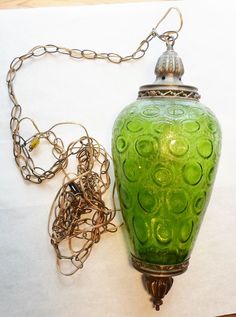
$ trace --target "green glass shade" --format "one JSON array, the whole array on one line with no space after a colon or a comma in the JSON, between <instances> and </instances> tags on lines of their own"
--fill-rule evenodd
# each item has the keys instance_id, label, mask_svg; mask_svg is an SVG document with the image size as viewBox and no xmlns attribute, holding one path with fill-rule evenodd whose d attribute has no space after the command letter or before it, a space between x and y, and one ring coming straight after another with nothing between
<instances>
[{"instance_id":1,"label":"green glass shade","mask_svg":"<svg viewBox=\"0 0 236 317\"><path fill-rule=\"evenodd\" d=\"M115 173L119 198L124 219L129 236L130 252L141 261L162 265L178 264L189 258L196 238L210 197L220 151L221 132L218 122L210 110L197 101L189 99L153 97L155 98L139 99L124 109L120 114L115 122L113 130L112 149Z\"/></svg>"}]
</instances>

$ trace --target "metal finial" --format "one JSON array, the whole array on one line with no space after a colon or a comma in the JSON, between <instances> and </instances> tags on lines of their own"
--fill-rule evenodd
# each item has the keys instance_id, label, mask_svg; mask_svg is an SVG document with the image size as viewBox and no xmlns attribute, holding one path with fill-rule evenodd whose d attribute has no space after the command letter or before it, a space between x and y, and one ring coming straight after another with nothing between
<instances>
[{"instance_id":1,"label":"metal finial","mask_svg":"<svg viewBox=\"0 0 236 317\"><path fill-rule=\"evenodd\" d=\"M156 65L155 69L156 79L154 83L155 84L166 84L179 85L183 85L181 80L184 73L184 67L181 59L178 55L173 49L173 45L168 45L166 50L159 58Z\"/></svg>"},{"instance_id":2,"label":"metal finial","mask_svg":"<svg viewBox=\"0 0 236 317\"><path fill-rule=\"evenodd\" d=\"M139 90L138 98L180 98L198 100L201 98L196 87L182 84L182 76L184 73L184 67L181 59L178 55L174 50L173 47L175 40L175 38L167 32L163 34L163 39L165 36L165 41L167 46L167 50L160 56L158 60L155 68L156 80L151 84L141 86Z\"/></svg>"}]
</instances>

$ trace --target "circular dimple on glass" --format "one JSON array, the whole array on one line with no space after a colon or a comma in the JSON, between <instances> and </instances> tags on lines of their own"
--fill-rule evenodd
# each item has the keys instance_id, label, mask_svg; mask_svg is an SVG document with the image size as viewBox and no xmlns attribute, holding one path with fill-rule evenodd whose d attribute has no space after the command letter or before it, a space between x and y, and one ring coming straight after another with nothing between
<instances>
[{"instance_id":1,"label":"circular dimple on glass","mask_svg":"<svg viewBox=\"0 0 236 317\"><path fill-rule=\"evenodd\" d=\"M123 119L119 118L117 118L115 122L115 128L114 132L117 131L121 131L124 126L125 121Z\"/></svg>"},{"instance_id":2,"label":"circular dimple on glass","mask_svg":"<svg viewBox=\"0 0 236 317\"><path fill-rule=\"evenodd\" d=\"M186 259L189 253L189 247L184 244L179 244L177 250L176 249L178 256L179 257L177 258Z\"/></svg>"},{"instance_id":3,"label":"circular dimple on glass","mask_svg":"<svg viewBox=\"0 0 236 317\"><path fill-rule=\"evenodd\" d=\"M183 223L181 227L179 240L183 243L186 243L191 237L193 230L194 223L193 223L192 219L189 219L184 222Z\"/></svg>"},{"instance_id":4,"label":"circular dimple on glass","mask_svg":"<svg viewBox=\"0 0 236 317\"><path fill-rule=\"evenodd\" d=\"M138 240L141 244L145 244L145 242L147 242L149 234L148 233L148 227L146 221L147 220L143 217L138 216L134 216L133 219L133 225L135 234Z\"/></svg>"},{"instance_id":5,"label":"circular dimple on glass","mask_svg":"<svg viewBox=\"0 0 236 317\"><path fill-rule=\"evenodd\" d=\"M203 211L205 205L206 199L206 192L204 191L202 191L198 193L195 197L193 201L193 208L194 212L198 215Z\"/></svg>"},{"instance_id":6,"label":"circular dimple on glass","mask_svg":"<svg viewBox=\"0 0 236 317\"><path fill-rule=\"evenodd\" d=\"M155 106L146 106L144 110L142 111L142 115L148 118L150 118L155 117L159 115L160 111L159 107Z\"/></svg>"},{"instance_id":7,"label":"circular dimple on glass","mask_svg":"<svg viewBox=\"0 0 236 317\"><path fill-rule=\"evenodd\" d=\"M143 135L138 138L135 144L136 151L137 151L140 156L144 157L148 157L156 153L157 149L157 144L156 140L152 137L148 135Z\"/></svg>"},{"instance_id":8,"label":"circular dimple on glass","mask_svg":"<svg viewBox=\"0 0 236 317\"><path fill-rule=\"evenodd\" d=\"M183 177L186 183L191 185L195 185L199 183L201 179L203 174L202 169L202 167L200 163L192 161L191 163L191 161L185 165L183 169Z\"/></svg>"},{"instance_id":9,"label":"circular dimple on glass","mask_svg":"<svg viewBox=\"0 0 236 317\"><path fill-rule=\"evenodd\" d=\"M176 189L169 191L167 194L167 201L170 211L177 214L184 212L186 210L188 203L188 196L185 190L183 189Z\"/></svg>"},{"instance_id":10,"label":"circular dimple on glass","mask_svg":"<svg viewBox=\"0 0 236 317\"><path fill-rule=\"evenodd\" d=\"M162 121L158 121L153 124L153 128L155 132L159 133L163 133L167 128L168 130L172 127L170 126L173 126L173 122L164 120L160 120Z\"/></svg>"},{"instance_id":11,"label":"circular dimple on glass","mask_svg":"<svg viewBox=\"0 0 236 317\"><path fill-rule=\"evenodd\" d=\"M132 200L131 202L132 197L128 191L125 187L120 185L119 187L119 191L120 195L121 205L126 209L130 208L132 204Z\"/></svg>"},{"instance_id":12,"label":"circular dimple on glass","mask_svg":"<svg viewBox=\"0 0 236 317\"><path fill-rule=\"evenodd\" d=\"M127 122L126 127L128 130L129 131L134 133L137 132L141 131L143 129L142 122L141 120L135 118Z\"/></svg>"},{"instance_id":13,"label":"circular dimple on glass","mask_svg":"<svg viewBox=\"0 0 236 317\"><path fill-rule=\"evenodd\" d=\"M156 238L159 243L165 245L171 242L172 241L173 231L170 223L163 221L161 221L157 223L156 232Z\"/></svg>"},{"instance_id":14,"label":"circular dimple on glass","mask_svg":"<svg viewBox=\"0 0 236 317\"><path fill-rule=\"evenodd\" d=\"M200 156L204 158L208 158L212 155L213 151L213 145L211 141L211 140L204 139L200 139L197 144L197 150Z\"/></svg>"},{"instance_id":15,"label":"circular dimple on glass","mask_svg":"<svg viewBox=\"0 0 236 317\"><path fill-rule=\"evenodd\" d=\"M128 143L123 136L118 136L117 140L116 141L116 147L118 151L118 152L123 153L121 152L125 152L125 151L128 147Z\"/></svg>"},{"instance_id":16,"label":"circular dimple on glass","mask_svg":"<svg viewBox=\"0 0 236 317\"><path fill-rule=\"evenodd\" d=\"M179 106L174 105L174 106L169 107L167 110L168 114L173 115L171 116L177 117L182 116L185 112L183 108Z\"/></svg>"},{"instance_id":17,"label":"circular dimple on glass","mask_svg":"<svg viewBox=\"0 0 236 317\"><path fill-rule=\"evenodd\" d=\"M190 106L189 111L189 113L195 116L200 116L205 114L204 110L202 108L198 107L196 107Z\"/></svg>"},{"instance_id":18,"label":"circular dimple on glass","mask_svg":"<svg viewBox=\"0 0 236 317\"><path fill-rule=\"evenodd\" d=\"M154 182L158 185L164 187L168 185L172 182L173 177L172 172L171 170L164 166L160 166L154 171L153 178Z\"/></svg>"},{"instance_id":19,"label":"circular dimple on glass","mask_svg":"<svg viewBox=\"0 0 236 317\"><path fill-rule=\"evenodd\" d=\"M189 148L189 146L186 140L182 137L176 136L175 138L169 141L169 149L171 153L175 156L179 157L185 155L187 152Z\"/></svg>"},{"instance_id":20,"label":"circular dimple on glass","mask_svg":"<svg viewBox=\"0 0 236 317\"><path fill-rule=\"evenodd\" d=\"M213 180L214 181L215 172L215 168L216 167L212 166L208 169L207 176L207 180L208 184L212 184Z\"/></svg>"},{"instance_id":21,"label":"circular dimple on glass","mask_svg":"<svg viewBox=\"0 0 236 317\"><path fill-rule=\"evenodd\" d=\"M127 111L129 115L135 115L137 113L137 109L139 109L135 106L131 106L133 107L129 107L128 111Z\"/></svg>"},{"instance_id":22,"label":"circular dimple on glass","mask_svg":"<svg viewBox=\"0 0 236 317\"><path fill-rule=\"evenodd\" d=\"M217 130L217 126L215 121L210 117L208 117L208 124L207 125L210 131L215 132Z\"/></svg>"},{"instance_id":23,"label":"circular dimple on glass","mask_svg":"<svg viewBox=\"0 0 236 317\"><path fill-rule=\"evenodd\" d=\"M191 133L197 132L200 128L200 124L196 121L192 120L184 120L182 123L182 124L184 131Z\"/></svg>"},{"instance_id":24,"label":"circular dimple on glass","mask_svg":"<svg viewBox=\"0 0 236 317\"><path fill-rule=\"evenodd\" d=\"M139 178L139 166L137 162L133 160L127 160L125 159L123 163L123 170L124 174L127 179L128 180L132 182L136 182Z\"/></svg>"},{"instance_id":25,"label":"circular dimple on glass","mask_svg":"<svg viewBox=\"0 0 236 317\"><path fill-rule=\"evenodd\" d=\"M160 204L158 196L150 189L148 188L141 188L138 194L138 202L140 206L145 212L150 213L157 211L159 208L159 204Z\"/></svg>"}]
</instances>

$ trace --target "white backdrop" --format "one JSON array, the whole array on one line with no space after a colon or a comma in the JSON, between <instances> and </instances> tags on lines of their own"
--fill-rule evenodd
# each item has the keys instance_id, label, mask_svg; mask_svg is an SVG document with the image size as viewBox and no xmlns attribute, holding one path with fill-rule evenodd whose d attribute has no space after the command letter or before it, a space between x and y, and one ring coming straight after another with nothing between
<instances>
[{"instance_id":1,"label":"white backdrop","mask_svg":"<svg viewBox=\"0 0 236 317\"><path fill-rule=\"evenodd\" d=\"M205 1L160 2L133 4L0 11L0 101L1 105L0 126L1 163L0 170L1 179L0 186L0 316L68 317L73 316L131 317L153 316L172 317L204 317L236 312L236 254L235 233L236 223L235 180L236 142L235 77L236 67L234 31L236 27L236 1ZM46 230L49 207L61 183L61 176L41 185L28 184L23 181L13 159L9 122L11 106L7 93L5 78L10 62L14 57L25 53L35 45L52 43L72 48L91 49L101 52L116 52L127 54L133 51L167 9L173 5L179 5L184 17L184 26L175 48L184 61L185 69L184 83L197 86L202 96L202 102L211 107L221 122L223 137L222 155L213 194L192 256L189 271L177 278L159 313L155 312L141 283L141 275L130 266L123 231L104 236L101 243L95 247L83 270L72 277L62 277L56 271L54 254ZM23 115L33 117L44 130L57 121L76 120L84 124L92 136L96 137L110 151L111 130L115 118L124 106L136 99L138 86L154 81L153 71L157 58L165 49L164 43L154 39L146 56L142 60L118 65L109 64L104 61L74 61L65 56L49 56L26 64L19 73L16 80L16 92L23 109ZM76 131L68 129L65 133L71 139L77 138ZM174 24L167 22L165 29Z\"/></svg>"}]
</instances>

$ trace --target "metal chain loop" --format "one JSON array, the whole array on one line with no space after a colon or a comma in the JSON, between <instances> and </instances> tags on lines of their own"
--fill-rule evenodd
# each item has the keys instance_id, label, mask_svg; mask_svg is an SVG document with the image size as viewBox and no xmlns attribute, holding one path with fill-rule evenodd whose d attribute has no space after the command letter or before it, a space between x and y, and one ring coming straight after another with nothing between
<instances>
[{"instance_id":1,"label":"metal chain loop","mask_svg":"<svg viewBox=\"0 0 236 317\"><path fill-rule=\"evenodd\" d=\"M22 109L16 98L13 84L17 73L26 61L32 58L37 58L49 54L63 54L75 59L103 59L116 64L142 58L147 52L151 40L157 37L169 45L173 45L182 26L182 16L178 9L171 7L147 37L143 40L132 54L123 56L113 52L107 53L101 53L88 49L71 49L50 44L44 46L40 45L33 48L25 54L13 59L6 78L9 96L13 104L11 113L10 126L13 142L13 153L23 178L27 181L38 184L54 177L56 173L62 171L65 175L64 181L52 205L49 220L49 232L52 244L56 252L59 269L64 275L70 275L80 269L90 253L93 245L99 241L102 233L116 231L116 227L112 222L116 213L116 208L113 195L114 208L110 209L105 206L103 195L108 189L110 185L109 166L109 155L105 150L96 140L89 136L87 131L82 125L71 122L58 123L46 131L41 131L33 120L28 117L21 117ZM68 124L78 124L83 130L85 134L81 138L65 147L62 139L55 135L54 127ZM36 165L32 153L41 141L48 142L52 148L52 154L55 160L51 167L45 169ZM161 35L157 33L157 28L173 8L180 14L181 25L177 31L167 31ZM21 135L21 126L26 122L32 125L32 136L27 139ZM71 272L67 273L62 272L60 268L60 260L69 260L73 268ZM76 159L77 169L74 173L67 173L66 169L69 162L73 157ZM61 243L67 241L70 255L65 255L60 248ZM76 249L72 244L78 240L80 248Z\"/></svg>"},{"instance_id":2,"label":"metal chain loop","mask_svg":"<svg viewBox=\"0 0 236 317\"><path fill-rule=\"evenodd\" d=\"M13 84L16 74L20 69L25 61L33 57L40 57L47 54L56 54L56 53L68 55L76 59L105 59L110 62L118 64L126 61L139 59L143 57L149 47L149 42L156 36L150 34L146 39L142 41L136 51L130 55L125 56L123 57L116 53L98 53L92 50L84 49L86 50L74 49L70 49L50 44L43 46L37 46L33 48L27 53L19 57L17 57L11 62L9 71L7 75L8 92L11 100L14 106L11 113L11 121L10 125L13 139L13 144L15 159L20 168L25 170L22 174L25 179L34 182L40 183L44 180L50 177L60 170L60 165L56 161L56 169L54 165L47 171L42 169L41 173L35 172L34 163L31 169L28 168L27 157L31 158L28 147L31 140L25 141L19 147L19 143L15 139L20 136L20 127L21 119L20 119L22 111L21 107L18 102L14 92ZM24 161L25 165L18 164L20 158Z\"/></svg>"}]
</instances>

